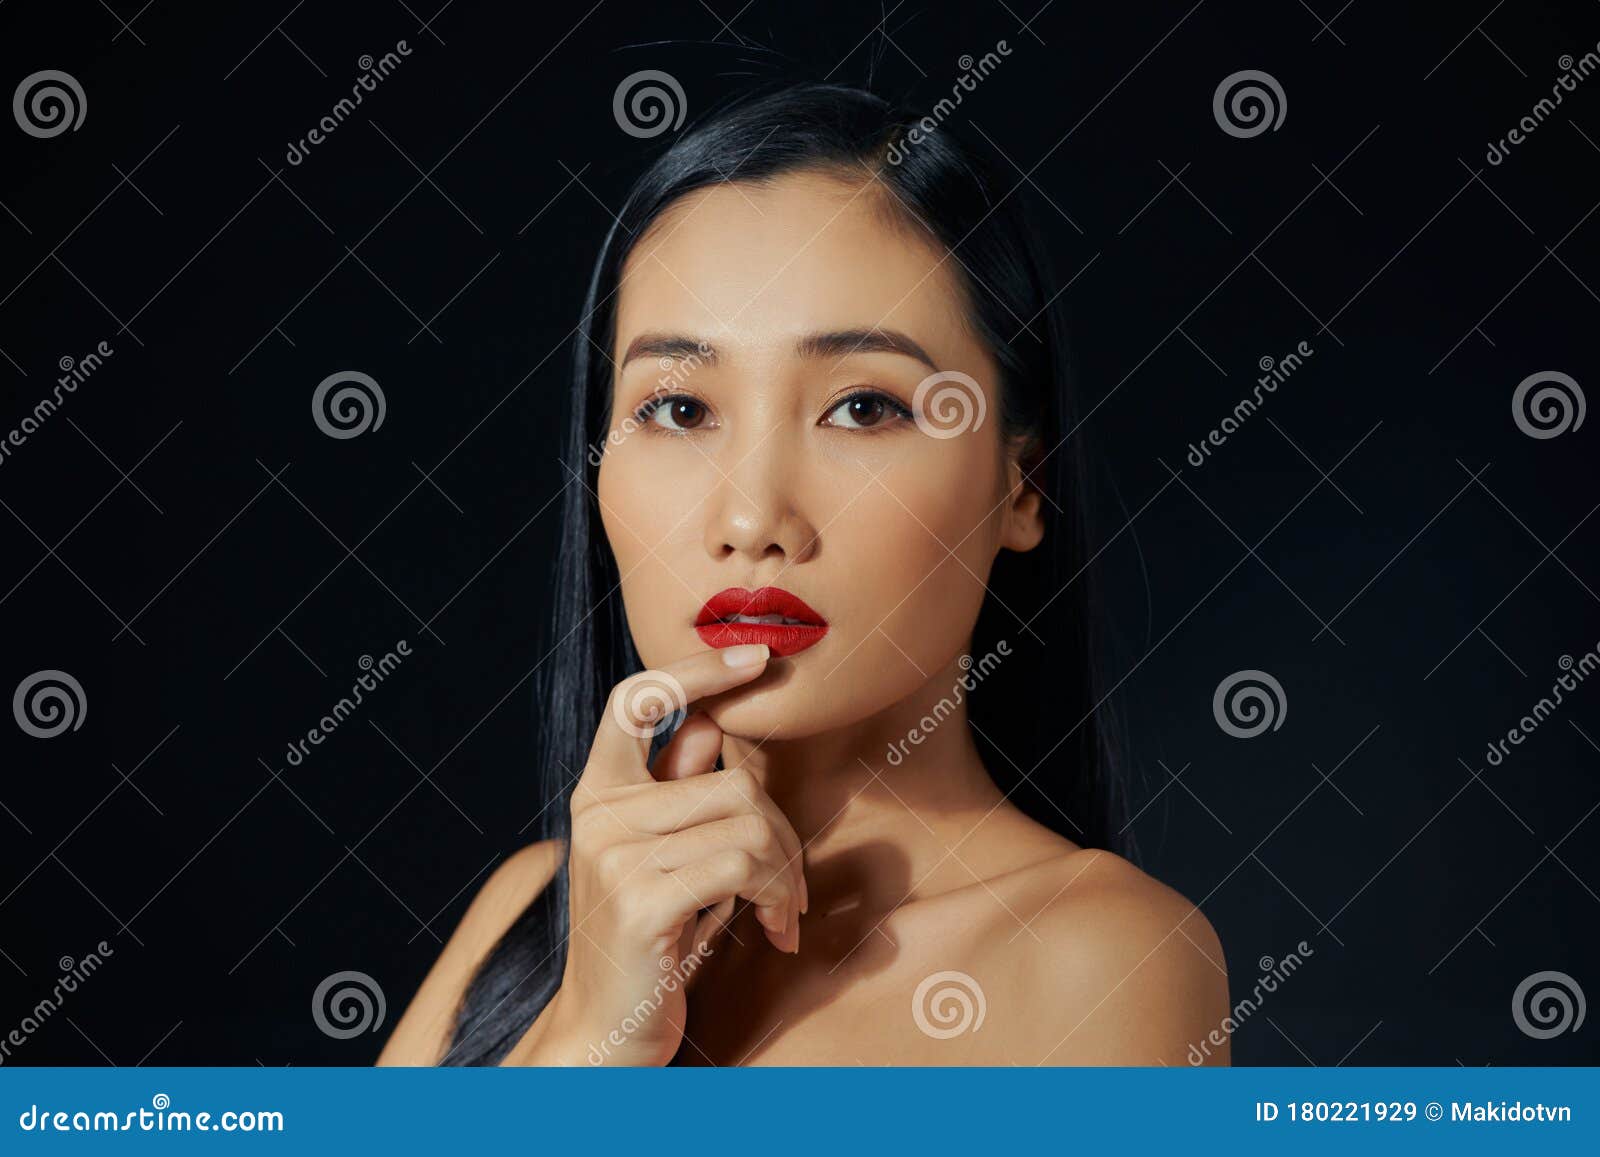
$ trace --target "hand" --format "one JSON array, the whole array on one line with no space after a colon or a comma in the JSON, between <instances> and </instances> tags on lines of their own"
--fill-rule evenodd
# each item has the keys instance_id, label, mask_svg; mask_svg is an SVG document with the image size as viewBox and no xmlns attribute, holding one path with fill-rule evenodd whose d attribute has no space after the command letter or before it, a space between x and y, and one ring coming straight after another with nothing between
<instances>
[{"instance_id":1,"label":"hand","mask_svg":"<svg viewBox=\"0 0 1600 1157\"><path fill-rule=\"evenodd\" d=\"M695 700L748 683L766 669L770 648L759 644L712 650L625 679L613 689L572 797L569 857L569 937L561 988L506 1063L665 1065L678 1050L686 1021L686 982L709 949L709 938L725 923L737 897L750 901L770 941L781 951L798 951L798 916L808 906L800 842L791 824L750 773L741 767L715 771L723 734L703 712L688 716L651 769L647 764L650 735Z\"/></svg>"}]
</instances>

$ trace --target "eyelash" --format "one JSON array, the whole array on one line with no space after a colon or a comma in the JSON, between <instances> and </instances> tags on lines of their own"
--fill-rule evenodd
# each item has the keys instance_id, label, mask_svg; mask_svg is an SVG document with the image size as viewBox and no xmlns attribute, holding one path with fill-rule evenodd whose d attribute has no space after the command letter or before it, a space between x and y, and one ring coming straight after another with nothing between
<instances>
[{"instance_id":1,"label":"eyelash","mask_svg":"<svg viewBox=\"0 0 1600 1157\"><path fill-rule=\"evenodd\" d=\"M673 430L652 422L653 415L663 406L683 401L689 401L710 409L704 401L690 394L680 393L650 397L633 412L633 420L656 433L679 437L693 430ZM881 402L889 412L888 420L910 421L913 417L912 411L895 397L880 390L858 389L840 398L829 407L825 414L831 414L850 403L863 399L873 399ZM883 429L885 423L869 427L834 427L869 433Z\"/></svg>"}]
</instances>

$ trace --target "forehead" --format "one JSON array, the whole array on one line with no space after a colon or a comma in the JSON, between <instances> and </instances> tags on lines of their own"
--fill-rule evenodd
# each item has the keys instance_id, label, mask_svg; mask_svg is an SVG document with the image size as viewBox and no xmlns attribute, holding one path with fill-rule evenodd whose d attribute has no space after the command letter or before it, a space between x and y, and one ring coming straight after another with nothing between
<instances>
[{"instance_id":1,"label":"forehead","mask_svg":"<svg viewBox=\"0 0 1600 1157\"><path fill-rule=\"evenodd\" d=\"M767 184L722 184L689 193L664 210L635 245L624 267L617 309L618 349L640 330L668 330L707 335L734 348L809 332L880 326L905 330L928 348L955 357L965 329L965 313L953 260L897 216L893 195L870 180L852 181L810 172L787 175Z\"/></svg>"}]
</instances>

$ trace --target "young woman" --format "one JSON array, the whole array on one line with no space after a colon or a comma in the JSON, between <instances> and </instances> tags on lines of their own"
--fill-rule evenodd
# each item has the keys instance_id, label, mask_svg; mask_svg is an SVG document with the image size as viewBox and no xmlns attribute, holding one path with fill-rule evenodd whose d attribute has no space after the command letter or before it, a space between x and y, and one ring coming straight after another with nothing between
<instances>
[{"instance_id":1,"label":"young woman","mask_svg":"<svg viewBox=\"0 0 1600 1157\"><path fill-rule=\"evenodd\" d=\"M856 89L808 84L753 95L687 132L639 177L599 255L578 342L552 652L539 671L545 839L511 855L483 885L384 1048L379 1064L1184 1064L1229 1011L1225 962L1214 930L1195 906L1118 855L1125 810L1096 717L1079 464L1054 290L1016 197L954 139ZM1205 1049L1209 1063L1228 1063L1227 1045Z\"/></svg>"}]
</instances>

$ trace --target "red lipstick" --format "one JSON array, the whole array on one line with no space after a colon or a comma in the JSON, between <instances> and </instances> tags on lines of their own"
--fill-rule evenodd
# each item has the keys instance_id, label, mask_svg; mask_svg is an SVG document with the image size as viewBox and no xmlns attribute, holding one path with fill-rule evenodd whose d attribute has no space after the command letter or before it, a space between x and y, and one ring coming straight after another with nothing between
<instances>
[{"instance_id":1,"label":"red lipstick","mask_svg":"<svg viewBox=\"0 0 1600 1157\"><path fill-rule=\"evenodd\" d=\"M753 591L742 588L728 588L712 596L699 611L694 626L701 639L712 647L721 648L743 644L767 644L775 656L789 656L810 647L821 639L828 629L827 621L797 596L781 588L768 586Z\"/></svg>"}]
</instances>

